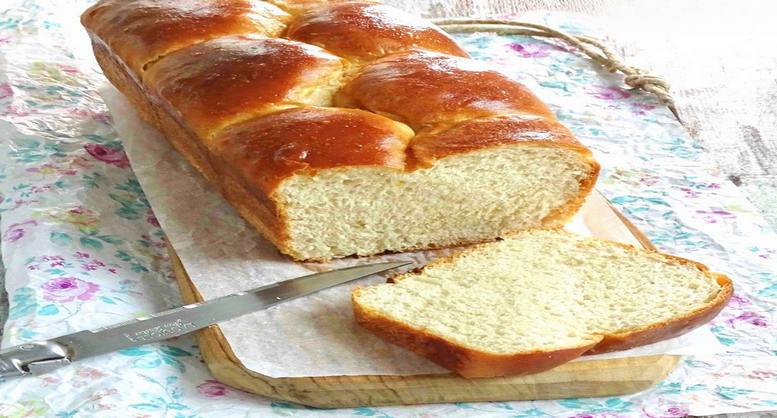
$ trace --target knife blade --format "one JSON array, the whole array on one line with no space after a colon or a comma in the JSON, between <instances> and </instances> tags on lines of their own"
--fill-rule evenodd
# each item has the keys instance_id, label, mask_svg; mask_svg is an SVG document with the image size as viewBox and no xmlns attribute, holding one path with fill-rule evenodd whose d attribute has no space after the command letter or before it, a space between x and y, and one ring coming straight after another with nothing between
<instances>
[{"instance_id":1,"label":"knife blade","mask_svg":"<svg viewBox=\"0 0 777 418\"><path fill-rule=\"evenodd\" d=\"M31 375L44 374L78 360L178 336L227 320L263 309L343 283L409 264L409 262L385 262L358 266L309 275L173 309L94 330L86 330L42 341L34 341L0 351L0 380Z\"/></svg>"}]
</instances>

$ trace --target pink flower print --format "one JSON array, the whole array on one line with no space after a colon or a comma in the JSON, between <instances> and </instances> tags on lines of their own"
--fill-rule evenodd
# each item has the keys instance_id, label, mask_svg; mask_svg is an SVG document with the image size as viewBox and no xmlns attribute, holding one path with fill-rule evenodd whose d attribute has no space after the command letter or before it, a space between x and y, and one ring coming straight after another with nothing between
<instances>
[{"instance_id":1,"label":"pink flower print","mask_svg":"<svg viewBox=\"0 0 777 418\"><path fill-rule=\"evenodd\" d=\"M68 223L85 230L90 230L97 229L95 223L98 221L99 215L96 211L78 206L70 209L55 209L46 214L49 219L63 223Z\"/></svg>"},{"instance_id":2,"label":"pink flower print","mask_svg":"<svg viewBox=\"0 0 777 418\"><path fill-rule=\"evenodd\" d=\"M106 390L101 390L93 393L86 398L87 402L96 402L106 397L114 395L119 392L117 389L110 389ZM132 415L136 418L146 417L150 417L150 415Z\"/></svg>"},{"instance_id":3,"label":"pink flower print","mask_svg":"<svg viewBox=\"0 0 777 418\"><path fill-rule=\"evenodd\" d=\"M94 368L88 367L79 370L75 373L80 377L87 378L93 380L98 380L109 375L108 373L104 373Z\"/></svg>"},{"instance_id":4,"label":"pink flower print","mask_svg":"<svg viewBox=\"0 0 777 418\"><path fill-rule=\"evenodd\" d=\"M82 168L91 168L93 165L88 159L82 156L68 156L64 157L52 157L52 161L57 164L61 166L69 167L69 169Z\"/></svg>"},{"instance_id":5,"label":"pink flower print","mask_svg":"<svg viewBox=\"0 0 777 418\"><path fill-rule=\"evenodd\" d=\"M610 411L603 411L605 412L587 413L582 413L574 416L573 418L627 418L625 415Z\"/></svg>"},{"instance_id":6,"label":"pink flower print","mask_svg":"<svg viewBox=\"0 0 777 418\"><path fill-rule=\"evenodd\" d=\"M11 115L12 114L16 116L28 116L32 114L36 114L40 112L36 109L29 109L21 108L15 105L11 105L6 107L6 111L7 109Z\"/></svg>"},{"instance_id":7,"label":"pink flower print","mask_svg":"<svg viewBox=\"0 0 777 418\"><path fill-rule=\"evenodd\" d=\"M518 43L512 43L507 45L511 50L516 52L520 56L526 58L536 58L547 57L549 54L549 48L542 44L530 42L520 42Z\"/></svg>"},{"instance_id":8,"label":"pink flower print","mask_svg":"<svg viewBox=\"0 0 777 418\"><path fill-rule=\"evenodd\" d=\"M776 375L775 373L767 370L753 370L749 375L749 377L761 380L768 380L772 378Z\"/></svg>"},{"instance_id":9,"label":"pink flower print","mask_svg":"<svg viewBox=\"0 0 777 418\"><path fill-rule=\"evenodd\" d=\"M700 196L699 193L692 189L688 188L680 188L680 190L684 192L684 197L687 198L697 198Z\"/></svg>"},{"instance_id":10,"label":"pink flower print","mask_svg":"<svg viewBox=\"0 0 777 418\"><path fill-rule=\"evenodd\" d=\"M28 204L40 202L36 199L27 201L22 199L17 199L19 200L14 200L14 206L8 210L18 209L16 208L18 208Z\"/></svg>"},{"instance_id":11,"label":"pink flower print","mask_svg":"<svg viewBox=\"0 0 777 418\"><path fill-rule=\"evenodd\" d=\"M43 378L44 384L41 386L46 386L49 384L57 384L61 382L61 379L57 377L49 375L48 375L44 377Z\"/></svg>"},{"instance_id":12,"label":"pink flower print","mask_svg":"<svg viewBox=\"0 0 777 418\"><path fill-rule=\"evenodd\" d=\"M29 220L21 223L16 223L9 226L9 227L3 235L2 239L7 242L16 242L23 238L27 229L31 227L37 226L37 222L33 220Z\"/></svg>"},{"instance_id":13,"label":"pink flower print","mask_svg":"<svg viewBox=\"0 0 777 418\"><path fill-rule=\"evenodd\" d=\"M684 417L688 415L689 411L683 406L673 405L666 408L657 406L653 408L652 407L650 412L643 408L644 415L649 418L665 418Z\"/></svg>"},{"instance_id":14,"label":"pink flower print","mask_svg":"<svg viewBox=\"0 0 777 418\"><path fill-rule=\"evenodd\" d=\"M687 416L690 412L688 409L683 406L679 406L675 405L676 406L672 406L667 409L667 413L671 415L668 416L675 417L683 417Z\"/></svg>"},{"instance_id":15,"label":"pink flower print","mask_svg":"<svg viewBox=\"0 0 777 418\"><path fill-rule=\"evenodd\" d=\"M33 186L30 190L34 193L43 193L49 191L54 190L57 188L53 185L46 185L44 186ZM65 174L70 170L65 170L63 171L58 171L61 173ZM75 170L71 173L75 174Z\"/></svg>"},{"instance_id":16,"label":"pink flower print","mask_svg":"<svg viewBox=\"0 0 777 418\"><path fill-rule=\"evenodd\" d=\"M636 115L645 115L648 113L645 111L655 109L656 106L639 103L632 103L631 105L633 109L632 108L632 113Z\"/></svg>"},{"instance_id":17,"label":"pink flower print","mask_svg":"<svg viewBox=\"0 0 777 418\"><path fill-rule=\"evenodd\" d=\"M101 144L90 143L84 147L89 154L96 159L108 164L111 164L121 168L129 168L129 161L123 149L107 147Z\"/></svg>"},{"instance_id":18,"label":"pink flower print","mask_svg":"<svg viewBox=\"0 0 777 418\"><path fill-rule=\"evenodd\" d=\"M2 83L4 84L0 84L0 99L4 99L6 98L13 97L13 91L11 87L8 83Z\"/></svg>"},{"instance_id":19,"label":"pink flower print","mask_svg":"<svg viewBox=\"0 0 777 418\"><path fill-rule=\"evenodd\" d=\"M73 115L84 118L88 117L93 120L100 121L106 120L108 119L104 113L93 113L86 110L78 109L71 109L67 112Z\"/></svg>"},{"instance_id":20,"label":"pink flower print","mask_svg":"<svg viewBox=\"0 0 777 418\"><path fill-rule=\"evenodd\" d=\"M96 260L92 260L85 263L81 266L84 270L89 271L94 271L106 266L103 262Z\"/></svg>"},{"instance_id":21,"label":"pink flower print","mask_svg":"<svg viewBox=\"0 0 777 418\"><path fill-rule=\"evenodd\" d=\"M160 226L159 222L157 218L151 209L147 209L147 222L153 226L159 228Z\"/></svg>"},{"instance_id":22,"label":"pink flower print","mask_svg":"<svg viewBox=\"0 0 777 418\"><path fill-rule=\"evenodd\" d=\"M746 298L733 294L735 295L732 295L729 302L727 306L732 308L735 309L740 309L749 304L750 300Z\"/></svg>"},{"instance_id":23,"label":"pink flower print","mask_svg":"<svg viewBox=\"0 0 777 418\"><path fill-rule=\"evenodd\" d=\"M89 113L84 110L72 108L67 112L69 113L76 116L85 117L89 116Z\"/></svg>"},{"instance_id":24,"label":"pink flower print","mask_svg":"<svg viewBox=\"0 0 777 418\"><path fill-rule=\"evenodd\" d=\"M624 99L630 97L630 93L622 89L617 87L613 87L597 85L588 85L583 88L586 93L592 96L602 100L615 100Z\"/></svg>"},{"instance_id":25,"label":"pink flower print","mask_svg":"<svg viewBox=\"0 0 777 418\"><path fill-rule=\"evenodd\" d=\"M207 397L213 398L218 397L225 396L229 390L227 386L215 380L207 380L196 387L199 392Z\"/></svg>"},{"instance_id":26,"label":"pink flower print","mask_svg":"<svg viewBox=\"0 0 777 418\"><path fill-rule=\"evenodd\" d=\"M100 289L99 285L89 282L84 281L74 277L62 277L50 281L40 286L44 291L44 299L52 302L65 303L77 300L85 301L91 299L96 291Z\"/></svg>"},{"instance_id":27,"label":"pink flower print","mask_svg":"<svg viewBox=\"0 0 777 418\"><path fill-rule=\"evenodd\" d=\"M32 186L31 188L31 192L36 193L42 193L53 189L51 185L47 185L45 186Z\"/></svg>"},{"instance_id":28,"label":"pink flower print","mask_svg":"<svg viewBox=\"0 0 777 418\"><path fill-rule=\"evenodd\" d=\"M71 66L61 64L57 64L61 71L71 74L77 74L81 72L76 68Z\"/></svg>"},{"instance_id":29,"label":"pink flower print","mask_svg":"<svg viewBox=\"0 0 777 418\"><path fill-rule=\"evenodd\" d=\"M735 325L738 323L745 323L756 326L761 327L765 327L768 325L765 317L755 312L748 311L728 320L731 325Z\"/></svg>"},{"instance_id":30,"label":"pink flower print","mask_svg":"<svg viewBox=\"0 0 777 418\"><path fill-rule=\"evenodd\" d=\"M143 234L141 236L145 242L144 245L148 244L147 245L153 248L165 248L166 246L165 238L164 236L159 238L159 241L154 241L154 239L148 234Z\"/></svg>"},{"instance_id":31,"label":"pink flower print","mask_svg":"<svg viewBox=\"0 0 777 418\"><path fill-rule=\"evenodd\" d=\"M38 167L31 167L26 170L23 170L29 173L36 173L45 175L48 174L53 174L57 172L57 169L51 164L43 164L42 166Z\"/></svg>"},{"instance_id":32,"label":"pink flower print","mask_svg":"<svg viewBox=\"0 0 777 418\"><path fill-rule=\"evenodd\" d=\"M707 223L717 223L721 219L730 219L735 218L735 215L730 212L721 210L705 211L701 210L697 210L696 213L700 215Z\"/></svg>"},{"instance_id":33,"label":"pink flower print","mask_svg":"<svg viewBox=\"0 0 777 418\"><path fill-rule=\"evenodd\" d=\"M79 252L76 252L75 255L76 258L88 258L91 256L87 253Z\"/></svg>"},{"instance_id":34,"label":"pink flower print","mask_svg":"<svg viewBox=\"0 0 777 418\"><path fill-rule=\"evenodd\" d=\"M39 167L35 167L27 168L26 171L29 172L38 173L44 175L57 174L70 175L74 175L78 172L74 169L70 168L61 168L57 167L52 164L47 163ZM51 189L51 186L44 186L40 189L44 189L46 188Z\"/></svg>"}]
</instances>

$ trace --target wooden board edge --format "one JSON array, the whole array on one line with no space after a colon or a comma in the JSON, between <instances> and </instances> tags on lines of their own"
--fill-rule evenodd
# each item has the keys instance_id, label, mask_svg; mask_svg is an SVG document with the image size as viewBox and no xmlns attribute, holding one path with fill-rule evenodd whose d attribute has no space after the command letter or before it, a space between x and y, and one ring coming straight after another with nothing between
<instances>
[{"instance_id":1,"label":"wooden board edge","mask_svg":"<svg viewBox=\"0 0 777 418\"><path fill-rule=\"evenodd\" d=\"M216 379L226 384L249 392L310 406L328 408L427 403L534 400L582 397L615 396L636 393L660 383L676 368L682 356L662 355L573 362L536 375L479 379L466 379L454 374L403 376L336 376L293 378L273 378L248 370L234 354L218 326L212 326L194 333L206 363ZM171 263L185 303L195 303L204 300L191 282L174 249L168 244ZM612 209L641 243L650 243L648 238L616 210ZM618 373L620 379L610 379L606 376ZM645 248L656 249L651 244Z\"/></svg>"}]
</instances>

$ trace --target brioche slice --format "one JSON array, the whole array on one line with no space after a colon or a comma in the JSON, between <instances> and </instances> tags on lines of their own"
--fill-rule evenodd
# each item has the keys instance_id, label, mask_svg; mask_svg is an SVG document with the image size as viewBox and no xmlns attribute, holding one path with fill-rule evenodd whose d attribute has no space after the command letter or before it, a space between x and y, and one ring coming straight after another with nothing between
<instances>
[{"instance_id":1,"label":"brioche slice","mask_svg":"<svg viewBox=\"0 0 777 418\"><path fill-rule=\"evenodd\" d=\"M733 286L726 276L711 272L703 265L684 259L602 240L583 237L557 229L534 229L511 234L504 240L477 246L413 272L393 278L389 283L355 289L352 294L355 316L358 323L387 341L406 348L466 377L484 377L538 373L558 366L582 355L628 349L681 335L709 321L721 311L732 294Z\"/></svg>"}]
</instances>

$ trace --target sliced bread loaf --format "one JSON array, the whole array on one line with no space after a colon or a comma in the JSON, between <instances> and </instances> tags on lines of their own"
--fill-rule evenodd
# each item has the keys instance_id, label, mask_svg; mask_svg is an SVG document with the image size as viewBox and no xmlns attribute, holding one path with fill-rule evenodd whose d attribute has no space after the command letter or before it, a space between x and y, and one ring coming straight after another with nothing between
<instances>
[{"instance_id":1,"label":"sliced bread loaf","mask_svg":"<svg viewBox=\"0 0 777 418\"><path fill-rule=\"evenodd\" d=\"M352 294L355 314L358 323L388 341L406 348L466 377L481 377L527 374L545 371L583 355L628 349L681 335L709 321L721 311L732 294L733 286L726 276L711 272L703 265L688 260L598 239L587 238L558 229L534 229L513 234L501 241L480 245L429 265L420 270L393 278L389 283L355 289Z\"/></svg>"}]
</instances>

